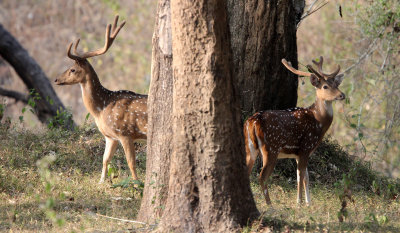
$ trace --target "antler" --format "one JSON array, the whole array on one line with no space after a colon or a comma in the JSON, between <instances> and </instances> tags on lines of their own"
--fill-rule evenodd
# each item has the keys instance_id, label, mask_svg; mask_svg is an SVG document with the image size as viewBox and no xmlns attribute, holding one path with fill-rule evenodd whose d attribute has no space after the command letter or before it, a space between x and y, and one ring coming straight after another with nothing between
<instances>
[{"instance_id":1,"label":"antler","mask_svg":"<svg viewBox=\"0 0 400 233\"><path fill-rule=\"evenodd\" d=\"M75 55L71 53L71 50L73 43L70 44L68 50L67 55L68 53L68 57L74 60L83 60L92 57L96 56L101 55L107 52L107 51L111 46L114 40L121 29L125 24L127 22L123 21L121 25L117 27L119 15L116 15L114 20L114 24L113 25L109 24L106 29L105 40L105 44L103 48L93 51L87 52L83 54L78 54L77 51L77 47L79 43L80 39L79 39L75 42L74 51ZM110 36L110 31L112 31L112 33Z\"/></svg>"},{"instance_id":2,"label":"antler","mask_svg":"<svg viewBox=\"0 0 400 233\"><path fill-rule=\"evenodd\" d=\"M339 73L340 69L340 65L339 64L337 68L333 73L329 74L325 74L322 70L323 61L323 57L321 56L320 55L320 60L321 61L317 62L314 60L311 61L316 65L317 65L318 71L321 75L327 79L333 78Z\"/></svg>"},{"instance_id":3,"label":"antler","mask_svg":"<svg viewBox=\"0 0 400 233\"><path fill-rule=\"evenodd\" d=\"M300 76L304 76L308 77L312 75L312 73L302 71L298 70L296 70L296 69L292 67L291 63L286 61L287 60L283 59L281 60L285 67L288 69L292 72Z\"/></svg>"}]
</instances>

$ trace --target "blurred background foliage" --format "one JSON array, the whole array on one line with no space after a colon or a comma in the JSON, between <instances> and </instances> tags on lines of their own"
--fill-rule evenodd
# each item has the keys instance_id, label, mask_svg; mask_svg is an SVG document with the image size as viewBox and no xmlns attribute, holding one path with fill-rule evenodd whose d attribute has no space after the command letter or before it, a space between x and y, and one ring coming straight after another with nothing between
<instances>
[{"instance_id":1,"label":"blurred background foliage","mask_svg":"<svg viewBox=\"0 0 400 233\"><path fill-rule=\"evenodd\" d=\"M400 84L399 80L400 46L400 8L398 0L334 0L303 20L298 30L298 54L301 69L305 70L304 66L321 55L325 58L325 70L329 72L339 63L346 75L341 89L348 97L346 101L334 103L334 121L328 134L339 142L348 152L371 162L379 170L390 176L400 177ZM12 33L37 61L52 81L73 63L66 55L67 45L81 37L80 50L87 51L103 46L106 25L112 21L115 14L119 14L127 23L110 50L104 55L90 60L105 87L112 90L126 89L141 93L147 93L150 78L151 44L157 0L101 0L76 1L68 0L1 0L0 5L0 21L7 30ZM54 87L64 104L70 108L77 123L83 123L87 112L83 105L79 85ZM27 92L12 69L0 64L0 83L4 88ZM309 106L315 99L314 91L308 80L304 80L304 86L300 81L298 106ZM17 119L21 114L22 104L0 97L0 102L5 115ZM24 122L26 127L38 127L35 117L27 115ZM327 1L306 0L306 11L310 5L317 6Z\"/></svg>"},{"instance_id":2,"label":"blurred background foliage","mask_svg":"<svg viewBox=\"0 0 400 233\"><path fill-rule=\"evenodd\" d=\"M307 64L321 55L325 57L325 70L333 70L338 63L346 75L340 89L346 93L347 101L335 103L335 118L329 132L350 153L372 162L375 167L390 176L399 177L400 159L400 86L399 74L400 66L400 3L396 0L379 0L375 1L332 1L320 10L304 20L298 31L298 53L300 62ZM307 81L305 85L299 85L299 98L298 105L305 106L311 103L315 97L310 84Z\"/></svg>"}]
</instances>

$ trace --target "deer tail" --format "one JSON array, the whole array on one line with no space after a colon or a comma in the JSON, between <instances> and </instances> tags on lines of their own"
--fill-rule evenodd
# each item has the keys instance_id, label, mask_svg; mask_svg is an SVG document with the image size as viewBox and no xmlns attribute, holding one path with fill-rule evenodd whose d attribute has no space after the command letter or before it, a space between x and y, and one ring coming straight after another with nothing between
<instances>
[{"instance_id":1,"label":"deer tail","mask_svg":"<svg viewBox=\"0 0 400 233\"><path fill-rule=\"evenodd\" d=\"M245 142L246 142L246 146L250 152L251 158L255 160L257 156L259 147L255 130L256 122L254 119L250 119L246 121L244 129L244 135L246 139Z\"/></svg>"}]
</instances>

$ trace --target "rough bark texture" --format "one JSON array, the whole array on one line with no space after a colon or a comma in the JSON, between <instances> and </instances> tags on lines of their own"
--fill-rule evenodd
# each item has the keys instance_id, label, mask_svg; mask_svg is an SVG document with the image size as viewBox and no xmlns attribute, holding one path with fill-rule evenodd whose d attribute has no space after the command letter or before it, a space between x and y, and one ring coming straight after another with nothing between
<instances>
[{"instance_id":1,"label":"rough bark texture","mask_svg":"<svg viewBox=\"0 0 400 233\"><path fill-rule=\"evenodd\" d=\"M291 62L294 67L297 67L296 22L304 9L304 0L301 0L294 6L293 0L228 0L229 21L231 36L231 46L233 53L233 62L235 70L235 81L236 87L241 97L242 116L245 117L255 112L268 109L283 109L295 106L297 101L297 88L298 82L297 77L286 69L281 63L281 59L284 58Z\"/></svg>"},{"instance_id":2,"label":"rough bark texture","mask_svg":"<svg viewBox=\"0 0 400 233\"><path fill-rule=\"evenodd\" d=\"M36 101L37 107L37 115L39 120L44 123L57 114L57 110L65 108L55 92L45 74L37 63L9 32L0 24L0 54L15 70L25 84L28 90L34 89L40 95L41 99ZM53 104L51 104L46 100L53 100ZM71 126L73 125L72 119L68 125Z\"/></svg>"},{"instance_id":3,"label":"rough bark texture","mask_svg":"<svg viewBox=\"0 0 400 233\"><path fill-rule=\"evenodd\" d=\"M228 28L225 1L206 1L172 0L171 4L173 51L174 56L173 65L174 74L173 115L173 151L171 159L170 178L167 202L158 231L163 232L230 232L247 223L248 219L258 214L251 192L245 166L241 135L239 104L235 96L231 71L229 32Z\"/></svg>"},{"instance_id":4,"label":"rough bark texture","mask_svg":"<svg viewBox=\"0 0 400 233\"><path fill-rule=\"evenodd\" d=\"M0 95L12 98L16 100L16 101L20 101L26 104L28 103L29 95L14 91L10 90L4 89L0 87Z\"/></svg>"},{"instance_id":5,"label":"rough bark texture","mask_svg":"<svg viewBox=\"0 0 400 233\"><path fill-rule=\"evenodd\" d=\"M155 28L153 36L152 73L148 102L147 150L146 175L144 193L138 217L139 220L144 222L153 223L161 217L162 212L166 199L168 190L169 172L170 157L172 153L172 102L173 84L172 61L171 15L170 12L170 0L159 0Z\"/></svg>"}]
</instances>

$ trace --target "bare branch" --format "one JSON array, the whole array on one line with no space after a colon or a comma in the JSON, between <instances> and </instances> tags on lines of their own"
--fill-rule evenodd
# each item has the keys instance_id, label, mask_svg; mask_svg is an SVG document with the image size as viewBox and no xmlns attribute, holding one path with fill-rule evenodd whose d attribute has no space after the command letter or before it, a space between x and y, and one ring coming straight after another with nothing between
<instances>
[{"instance_id":1,"label":"bare branch","mask_svg":"<svg viewBox=\"0 0 400 233\"><path fill-rule=\"evenodd\" d=\"M15 38L0 24L0 56L12 66L25 85L28 90L34 89L41 97L36 102L36 109L37 107L36 115L40 121L46 124L55 116L57 116L59 109L66 109L55 92L48 78L37 62L36 62ZM69 129L73 129L74 123L71 118L65 124ZM50 104L50 99L52 100Z\"/></svg>"},{"instance_id":2,"label":"bare branch","mask_svg":"<svg viewBox=\"0 0 400 233\"><path fill-rule=\"evenodd\" d=\"M311 3L308 9L302 16L299 22L296 27L296 28L300 28L299 27L301 23L304 19L317 11L323 7L330 2L328 1L327 1L323 3L322 3L315 7L315 9L313 9L314 5L320 0L316 0L312 3Z\"/></svg>"},{"instance_id":3,"label":"bare branch","mask_svg":"<svg viewBox=\"0 0 400 233\"><path fill-rule=\"evenodd\" d=\"M26 104L28 103L28 99L29 99L28 95L18 92L10 90L4 89L0 87L0 95L8 97L13 98L17 101L20 101Z\"/></svg>"},{"instance_id":4,"label":"bare branch","mask_svg":"<svg viewBox=\"0 0 400 233\"><path fill-rule=\"evenodd\" d=\"M347 73L358 65L374 51L375 51L374 46L375 46L377 41L380 38L376 37L373 42L370 44L365 53L360 56L356 62L344 70L343 73Z\"/></svg>"}]
</instances>

